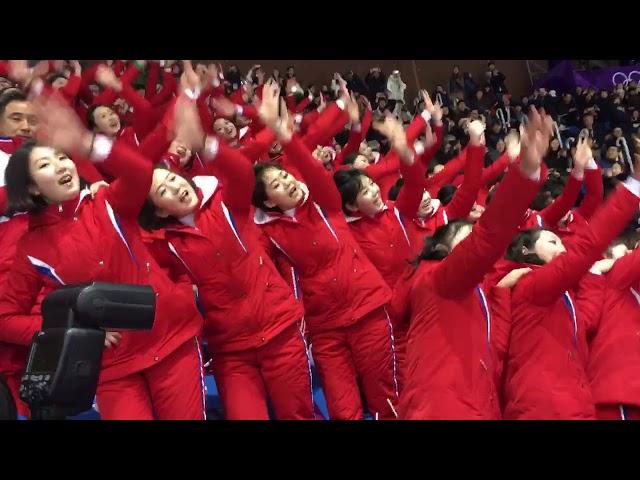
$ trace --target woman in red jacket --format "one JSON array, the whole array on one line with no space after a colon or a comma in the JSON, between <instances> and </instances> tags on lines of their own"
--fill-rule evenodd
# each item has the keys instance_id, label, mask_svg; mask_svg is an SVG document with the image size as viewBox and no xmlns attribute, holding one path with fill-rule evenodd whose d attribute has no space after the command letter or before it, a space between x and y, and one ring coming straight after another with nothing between
<instances>
[{"instance_id":1,"label":"woman in red jacket","mask_svg":"<svg viewBox=\"0 0 640 480\"><path fill-rule=\"evenodd\" d=\"M304 312L302 306L294 297L292 290L282 278L262 246L259 233L250 216L254 179L251 165L238 150L227 146L215 137L207 137L204 145L198 145L204 137L195 105L186 100L175 111L184 118L178 123L189 127L176 132L195 151L203 149L201 156L205 162L215 163L224 183L222 189L216 177L196 177L191 181L163 168L155 168L147 206L140 219L145 229L154 229L151 249L160 264L169 267L175 277L186 274L198 289L198 296L205 313L205 335L212 358L212 367L227 419L269 419L266 399L270 399L278 419L314 419L314 411L309 364L306 347L299 324Z\"/></svg>"},{"instance_id":2,"label":"woman in red jacket","mask_svg":"<svg viewBox=\"0 0 640 480\"><path fill-rule=\"evenodd\" d=\"M476 225L463 220L452 222L438 228L434 236L425 240L425 246L417 261L417 267L410 294L410 310L411 314L405 376L406 382L400 402L399 415L401 419L498 419L500 415L494 364L497 360L492 347L492 329L491 307L483 290L480 286L486 273L504 251L539 186L540 163L546 149L551 131L551 119L532 110L529 123L523 137L525 141L520 166L513 166L499 186L495 197ZM484 145L469 145L468 155L484 155Z\"/></svg>"},{"instance_id":3,"label":"woman in red jacket","mask_svg":"<svg viewBox=\"0 0 640 480\"><path fill-rule=\"evenodd\" d=\"M41 112L48 142L58 150L29 142L12 154L6 174L10 211L28 211L30 224L28 233L22 238L10 273L12 281L3 284L0 296L0 342L28 345L41 324L41 317L31 313L40 293L54 290L63 285L98 281L151 285L157 296L155 324L150 332L107 332L106 345L113 347L105 350L96 401L104 419L204 419L204 387L199 347L197 339L202 327L202 320L197 311L191 290L172 283L149 254L140 237L137 217L149 191L151 180L151 164L121 141L114 142L103 136L94 137L82 127L74 112L55 99L48 99ZM62 152L78 150L98 162L110 163L118 178L92 198L88 190L80 190L76 165Z\"/></svg>"},{"instance_id":4,"label":"woman in red jacket","mask_svg":"<svg viewBox=\"0 0 640 480\"><path fill-rule=\"evenodd\" d=\"M509 260L531 267L532 271L521 279L512 292L512 331L506 370L504 419L595 419L594 403L586 371L586 364L588 356L587 331L593 328L600 313L602 298L601 268L586 274L611 241L626 225L638 208L640 193L640 182L630 176L609 198L593 217L589 228L583 229L574 237L568 251L558 236L548 230L534 229L521 232L512 242L506 255ZM591 151L582 138L575 156L590 156Z\"/></svg>"},{"instance_id":5,"label":"woman in red jacket","mask_svg":"<svg viewBox=\"0 0 640 480\"><path fill-rule=\"evenodd\" d=\"M306 185L276 164L261 164L257 166L253 203L256 208L255 221L274 246L292 265L299 275L301 295L305 308L305 321L311 338L313 355L326 395L329 414L332 419L361 419L363 414L359 383L363 388L367 409L375 418L394 418L394 403L398 400L391 325L385 309L391 293L389 288L355 241L344 218L340 196L331 177L292 130L286 116L286 107L282 106L283 118L278 117L279 89L269 84L264 87L260 113L263 123L276 132L290 163L300 171Z\"/></svg>"},{"instance_id":6,"label":"woman in red jacket","mask_svg":"<svg viewBox=\"0 0 640 480\"><path fill-rule=\"evenodd\" d=\"M604 277L604 299L599 320L595 327L596 332L589 340L589 355L587 371L596 408L596 418L603 420L640 420L640 352L638 345L640 334L640 295L638 294L640 282L640 250L635 247L632 251L625 245L626 237L619 237L608 249L606 257L616 261L615 265Z\"/></svg>"}]
</instances>

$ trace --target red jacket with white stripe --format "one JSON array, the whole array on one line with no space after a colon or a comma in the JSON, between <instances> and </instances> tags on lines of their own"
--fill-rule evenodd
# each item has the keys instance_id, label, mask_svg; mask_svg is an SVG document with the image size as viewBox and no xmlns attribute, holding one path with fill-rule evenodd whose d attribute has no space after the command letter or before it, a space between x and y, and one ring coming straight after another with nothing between
<instances>
[{"instance_id":1,"label":"red jacket with white stripe","mask_svg":"<svg viewBox=\"0 0 640 480\"><path fill-rule=\"evenodd\" d=\"M494 365L496 356L491 347L491 317L485 294L480 286L486 273L505 250L517 228L523 213L539 187L539 183L525 178L517 167L512 168L498 188L495 198L474 227L472 233L442 261L422 261L415 274L410 295L410 308L411 316L408 340L405 376L406 382L400 401L399 416L403 419L492 419L501 418L496 386Z\"/></svg>"},{"instance_id":2,"label":"red jacket with white stripe","mask_svg":"<svg viewBox=\"0 0 640 480\"><path fill-rule=\"evenodd\" d=\"M598 404L619 404L640 406L640 296L638 292L638 284L640 280L640 249L635 251L618 260L610 272L604 276L605 287L601 315L596 326L596 332L589 344L590 353L588 361L588 371L594 402Z\"/></svg>"},{"instance_id":3,"label":"red jacket with white stripe","mask_svg":"<svg viewBox=\"0 0 640 480\"><path fill-rule=\"evenodd\" d=\"M205 311L205 327L204 334L213 353L244 350L262 346L290 325L303 317L302 305L296 301L291 289L282 278L263 248L259 238L260 233L250 216L254 177L251 166L237 150L221 145L214 161L225 175L226 186L221 189L216 177L195 177L194 181L199 187L200 205L193 217L193 225L179 223L154 233L155 241L150 249L161 265L173 267L171 272L179 274L186 272L197 287L199 298Z\"/></svg>"},{"instance_id":4,"label":"red jacket with white stripe","mask_svg":"<svg viewBox=\"0 0 640 480\"><path fill-rule=\"evenodd\" d=\"M2 283L0 294L0 342L27 346L41 325L41 317L31 313L39 294L53 291L62 285L99 281L145 285L150 285L156 293L156 313L153 330L140 332L123 332L119 346L104 351L101 375L102 382L124 377L154 365L201 331L202 319L197 311L191 289L175 285L163 272L147 250L141 238L137 220L138 214L148 194L151 180L151 163L121 142L115 142L107 160L121 175L107 188L100 189L93 200L87 189L77 197L61 205L51 205L38 214L30 214L30 231L22 238L10 274L11 282Z\"/></svg>"},{"instance_id":5,"label":"red jacket with white stripe","mask_svg":"<svg viewBox=\"0 0 640 480\"><path fill-rule=\"evenodd\" d=\"M544 266L533 266L533 271L523 277L512 291L512 328L505 386L506 403L504 417L510 419L584 419L595 418L594 404L586 372L587 354L587 329L592 328L600 312L602 297L601 277L586 273L610 243L621 231L638 208L638 197L620 185L606 203L593 217L590 228L582 230L575 238L568 250ZM578 286L577 296L570 290Z\"/></svg>"},{"instance_id":6,"label":"red jacket with white stripe","mask_svg":"<svg viewBox=\"0 0 640 480\"><path fill-rule=\"evenodd\" d=\"M300 139L295 137L283 147L289 160L301 173L309 189L309 194L293 212L286 212L278 215L258 209L256 211L255 221L274 244L288 259L298 272L305 311L305 320L311 334L353 324L370 312L386 304L390 298L391 291L353 237L343 214L340 195L330 175L312 156Z\"/></svg>"},{"instance_id":7,"label":"red jacket with white stripe","mask_svg":"<svg viewBox=\"0 0 640 480\"><path fill-rule=\"evenodd\" d=\"M387 201L383 210L374 217L360 216L347 217L347 221L353 235L364 252L383 277L389 287L393 289L405 269L413 254L411 239L404 224L415 217L422 197L423 188L424 168L420 159L417 155L411 168L401 162L400 167L405 183L399 194L396 202Z\"/></svg>"}]
</instances>

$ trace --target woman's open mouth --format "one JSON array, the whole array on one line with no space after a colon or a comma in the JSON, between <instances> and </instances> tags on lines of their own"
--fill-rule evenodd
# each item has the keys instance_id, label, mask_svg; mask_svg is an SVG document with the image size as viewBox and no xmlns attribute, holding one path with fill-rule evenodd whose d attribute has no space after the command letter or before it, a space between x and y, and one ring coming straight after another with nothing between
<instances>
[{"instance_id":1,"label":"woman's open mouth","mask_svg":"<svg viewBox=\"0 0 640 480\"><path fill-rule=\"evenodd\" d=\"M59 179L58 184L61 185L67 185L71 183L73 179L73 177L69 174L65 174Z\"/></svg>"}]
</instances>

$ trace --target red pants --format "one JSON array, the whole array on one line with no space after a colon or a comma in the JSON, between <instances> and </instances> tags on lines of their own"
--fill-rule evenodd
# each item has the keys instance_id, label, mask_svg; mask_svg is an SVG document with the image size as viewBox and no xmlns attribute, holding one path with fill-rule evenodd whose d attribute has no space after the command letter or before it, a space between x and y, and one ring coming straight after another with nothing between
<instances>
[{"instance_id":1,"label":"red pants","mask_svg":"<svg viewBox=\"0 0 640 480\"><path fill-rule=\"evenodd\" d=\"M171 354L153 366L135 374L112 381L100 383L97 390L97 407L103 420L202 420L206 418L205 405L204 380L200 348L196 338L186 342Z\"/></svg>"},{"instance_id":2,"label":"red pants","mask_svg":"<svg viewBox=\"0 0 640 480\"><path fill-rule=\"evenodd\" d=\"M211 368L221 397L226 419L235 420L269 420L267 398L271 401L277 420L306 420L315 419L310 366L306 344L297 324L293 324L263 346L258 348L243 351L213 354Z\"/></svg>"},{"instance_id":3,"label":"red pants","mask_svg":"<svg viewBox=\"0 0 640 480\"><path fill-rule=\"evenodd\" d=\"M11 392L17 408L18 415L28 418L30 417L30 411L28 405L21 400L19 396L19 390L21 381L22 373L15 373L17 374L9 375L5 376L6 381L8 387Z\"/></svg>"},{"instance_id":4,"label":"red pants","mask_svg":"<svg viewBox=\"0 0 640 480\"><path fill-rule=\"evenodd\" d=\"M359 386L361 384L368 410L377 419L396 419L394 409L397 404L398 392L393 333L391 323L385 309L381 307L366 315L352 326L311 335L313 357L324 389L330 418L342 420L359 420L363 418L363 409Z\"/></svg>"},{"instance_id":5,"label":"red pants","mask_svg":"<svg viewBox=\"0 0 640 480\"><path fill-rule=\"evenodd\" d=\"M596 416L598 420L640 420L640 407L629 405L596 404Z\"/></svg>"}]
</instances>

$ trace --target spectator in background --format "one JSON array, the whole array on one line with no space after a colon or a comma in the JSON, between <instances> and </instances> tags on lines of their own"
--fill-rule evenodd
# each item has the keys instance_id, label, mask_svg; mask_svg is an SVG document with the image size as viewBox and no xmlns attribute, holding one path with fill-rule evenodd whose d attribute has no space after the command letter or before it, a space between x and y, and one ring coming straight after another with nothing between
<instances>
[{"instance_id":1,"label":"spectator in background","mask_svg":"<svg viewBox=\"0 0 640 480\"><path fill-rule=\"evenodd\" d=\"M346 73L345 77L344 77L347 83L347 88L351 91L355 92L362 95L367 95L368 91L367 87L360 77L355 73L351 70Z\"/></svg>"},{"instance_id":2,"label":"spectator in background","mask_svg":"<svg viewBox=\"0 0 640 480\"><path fill-rule=\"evenodd\" d=\"M488 69L486 73L486 77L487 81L490 85L493 92L497 94L507 92L507 88L505 84L506 77L497 69L494 61L488 61Z\"/></svg>"},{"instance_id":3,"label":"spectator in background","mask_svg":"<svg viewBox=\"0 0 640 480\"><path fill-rule=\"evenodd\" d=\"M454 65L452 72L449 79L449 94L456 97L461 98L460 95L464 96L465 90L464 76L460 69L459 65Z\"/></svg>"},{"instance_id":4,"label":"spectator in background","mask_svg":"<svg viewBox=\"0 0 640 480\"><path fill-rule=\"evenodd\" d=\"M560 141L555 137L550 140L548 153L543 159L548 168L553 169L559 172L563 175L569 170L569 158L566 150L561 148Z\"/></svg>"},{"instance_id":5,"label":"spectator in background","mask_svg":"<svg viewBox=\"0 0 640 480\"><path fill-rule=\"evenodd\" d=\"M630 123L631 121L631 127L633 132L637 132L638 128L640 128L640 111L636 109L635 108L632 112L631 118Z\"/></svg>"},{"instance_id":6,"label":"spectator in background","mask_svg":"<svg viewBox=\"0 0 640 480\"><path fill-rule=\"evenodd\" d=\"M433 97L435 102L437 102L443 107L451 107L451 101L449 96L442 85L438 84L434 93Z\"/></svg>"},{"instance_id":7,"label":"spectator in background","mask_svg":"<svg viewBox=\"0 0 640 480\"><path fill-rule=\"evenodd\" d=\"M231 65L225 75L225 79L230 87L232 91L234 91L240 88L242 80L241 74L236 64Z\"/></svg>"},{"instance_id":8,"label":"spectator in background","mask_svg":"<svg viewBox=\"0 0 640 480\"><path fill-rule=\"evenodd\" d=\"M374 103L376 99L376 95L379 93L386 93L386 79L384 75L379 67L372 67L365 77L365 83L368 89L368 93L370 102Z\"/></svg>"},{"instance_id":9,"label":"spectator in background","mask_svg":"<svg viewBox=\"0 0 640 480\"><path fill-rule=\"evenodd\" d=\"M482 113L486 112L490 110L492 106L490 102L485 95L484 90L480 89L476 89L474 97L470 101L470 107L476 109Z\"/></svg>"},{"instance_id":10,"label":"spectator in background","mask_svg":"<svg viewBox=\"0 0 640 480\"><path fill-rule=\"evenodd\" d=\"M467 72L463 73L464 81L464 98L468 100L472 97L474 93L477 89L477 85L473 79L471 73Z\"/></svg>"},{"instance_id":11,"label":"spectator in background","mask_svg":"<svg viewBox=\"0 0 640 480\"><path fill-rule=\"evenodd\" d=\"M400 100L404 102L405 92L407 86L403 81L399 70L394 70L388 79L387 84L388 98L393 101Z\"/></svg>"}]
</instances>

